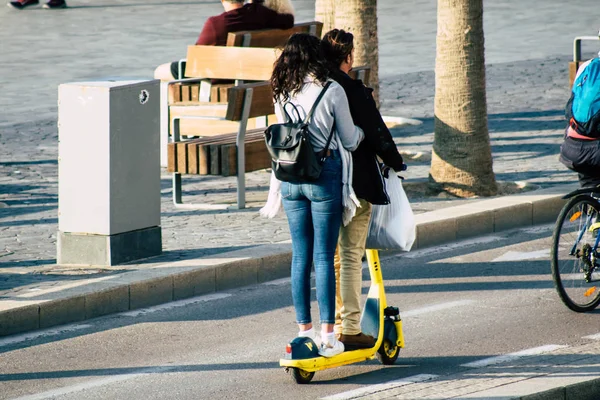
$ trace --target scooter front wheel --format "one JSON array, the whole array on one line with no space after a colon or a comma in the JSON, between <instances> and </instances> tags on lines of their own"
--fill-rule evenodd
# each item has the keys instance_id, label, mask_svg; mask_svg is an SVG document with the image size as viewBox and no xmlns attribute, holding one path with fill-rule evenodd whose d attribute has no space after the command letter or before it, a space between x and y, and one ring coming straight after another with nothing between
<instances>
[{"instance_id":1,"label":"scooter front wheel","mask_svg":"<svg viewBox=\"0 0 600 400\"><path fill-rule=\"evenodd\" d=\"M314 376L315 372L310 372L294 367L290 367L289 370L291 376L294 381L298 384L306 384L310 382Z\"/></svg>"},{"instance_id":2,"label":"scooter front wheel","mask_svg":"<svg viewBox=\"0 0 600 400\"><path fill-rule=\"evenodd\" d=\"M380 362L385 365L393 365L396 361L399 355L400 349L397 345L393 343L388 339L386 337L378 350L377 356Z\"/></svg>"}]
</instances>

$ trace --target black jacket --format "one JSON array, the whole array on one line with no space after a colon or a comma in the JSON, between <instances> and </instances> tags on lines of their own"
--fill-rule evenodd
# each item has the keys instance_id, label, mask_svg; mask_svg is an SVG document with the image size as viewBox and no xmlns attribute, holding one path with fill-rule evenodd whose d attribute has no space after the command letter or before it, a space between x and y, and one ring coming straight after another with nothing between
<instances>
[{"instance_id":1,"label":"black jacket","mask_svg":"<svg viewBox=\"0 0 600 400\"><path fill-rule=\"evenodd\" d=\"M331 77L343 87L348 98L351 114L355 125L360 127L364 132L365 138L353 153L353 187L357 197L365 200L372 204L388 204L389 200L376 156L380 157L384 164L397 171L402 171L403 159L398 150L390 132L384 122L373 98L371 89L366 87L361 80L355 80L340 70L332 72Z\"/></svg>"}]
</instances>

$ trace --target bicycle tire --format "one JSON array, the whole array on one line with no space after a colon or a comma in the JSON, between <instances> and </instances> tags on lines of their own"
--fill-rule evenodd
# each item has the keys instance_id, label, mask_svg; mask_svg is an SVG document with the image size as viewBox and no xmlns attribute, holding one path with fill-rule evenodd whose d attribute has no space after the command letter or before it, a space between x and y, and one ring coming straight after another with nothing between
<instances>
[{"instance_id":1,"label":"bicycle tire","mask_svg":"<svg viewBox=\"0 0 600 400\"><path fill-rule=\"evenodd\" d=\"M576 312L586 312L595 309L600 303L600 282L586 282L584 278L584 269L589 268L584 261L586 257L570 254L581 230L586 230L574 249L581 255L592 248L595 241L594 232L588 232L588 225L591 220L600 221L600 202L588 195L579 195L570 199L559 213L552 238L551 261L551 268L555 287L562 302L570 309ZM595 276L597 277L600 271L596 271Z\"/></svg>"}]
</instances>

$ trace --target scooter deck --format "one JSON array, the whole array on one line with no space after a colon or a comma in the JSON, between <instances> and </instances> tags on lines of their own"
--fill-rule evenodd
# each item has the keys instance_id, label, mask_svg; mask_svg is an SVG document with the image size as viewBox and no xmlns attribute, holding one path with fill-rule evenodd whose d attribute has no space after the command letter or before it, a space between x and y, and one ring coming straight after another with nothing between
<instances>
[{"instance_id":1,"label":"scooter deck","mask_svg":"<svg viewBox=\"0 0 600 400\"><path fill-rule=\"evenodd\" d=\"M292 367L301 369L308 372L313 372L355 363L373 359L376 354L376 348L361 349L357 350L347 351L332 357L322 357L322 356L306 359L280 359L280 366L285 367Z\"/></svg>"}]
</instances>

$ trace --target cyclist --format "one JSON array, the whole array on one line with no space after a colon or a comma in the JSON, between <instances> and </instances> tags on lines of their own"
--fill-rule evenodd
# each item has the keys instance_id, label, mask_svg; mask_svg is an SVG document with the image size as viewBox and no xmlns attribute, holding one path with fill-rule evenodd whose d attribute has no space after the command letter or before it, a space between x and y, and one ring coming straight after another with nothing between
<instances>
[{"instance_id":1,"label":"cyclist","mask_svg":"<svg viewBox=\"0 0 600 400\"><path fill-rule=\"evenodd\" d=\"M578 176L581 187L594 187L600 185L600 123L593 123L594 118L590 118L590 123L588 127L588 132L584 132L581 125L573 118L572 106L574 98L574 93L566 106L566 117L569 122L566 128L564 140L561 146L559 160L568 168L578 173ZM600 58L595 58L581 65L577 72L575 80L574 87L583 85L587 81L588 75L591 77L587 84L593 86L586 91L595 90L600 98L600 80L593 79L592 76L597 74L597 69L600 65ZM582 77L578 82L578 78L583 74L587 74ZM590 130L592 135L587 134Z\"/></svg>"}]
</instances>

